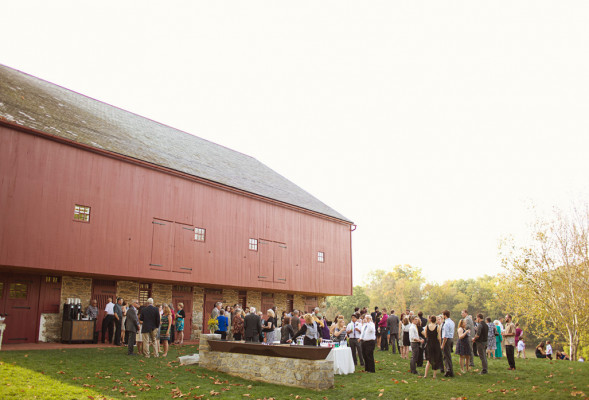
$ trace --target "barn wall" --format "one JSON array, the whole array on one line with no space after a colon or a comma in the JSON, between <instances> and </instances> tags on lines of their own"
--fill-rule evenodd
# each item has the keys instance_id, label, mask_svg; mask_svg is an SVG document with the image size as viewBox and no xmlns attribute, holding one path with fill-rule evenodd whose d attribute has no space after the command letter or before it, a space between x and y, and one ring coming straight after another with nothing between
<instances>
[{"instance_id":1,"label":"barn wall","mask_svg":"<svg viewBox=\"0 0 589 400\"><path fill-rule=\"evenodd\" d=\"M215 287L339 295L350 295L352 286L350 225L309 214L230 191L223 190L187 179L0 126L0 264L28 269L60 271L64 273L166 282L180 282ZM90 222L73 221L75 204L91 207ZM205 242L194 240L193 227L206 228ZM248 249L249 238L259 239L259 251ZM317 262L317 251L325 252L325 263ZM166 291L161 299L170 297Z\"/></svg>"}]
</instances>

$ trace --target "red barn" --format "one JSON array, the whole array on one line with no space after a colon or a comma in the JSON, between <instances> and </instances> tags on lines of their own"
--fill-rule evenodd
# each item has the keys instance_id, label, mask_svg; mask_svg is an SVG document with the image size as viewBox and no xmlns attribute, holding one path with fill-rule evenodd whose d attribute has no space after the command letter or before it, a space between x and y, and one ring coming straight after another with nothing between
<instances>
[{"instance_id":1,"label":"red barn","mask_svg":"<svg viewBox=\"0 0 589 400\"><path fill-rule=\"evenodd\" d=\"M252 157L95 100L15 70L0 65L0 313L8 314L4 343L60 340L61 308L68 298L81 298L84 309L92 298L97 298L102 309L108 296L145 299L152 296L156 303L185 303L187 314L186 329L193 338L206 329L206 319L215 301L254 306L262 310L276 305L278 312L322 306L326 295L350 295L352 291L351 221Z\"/></svg>"}]
</instances>

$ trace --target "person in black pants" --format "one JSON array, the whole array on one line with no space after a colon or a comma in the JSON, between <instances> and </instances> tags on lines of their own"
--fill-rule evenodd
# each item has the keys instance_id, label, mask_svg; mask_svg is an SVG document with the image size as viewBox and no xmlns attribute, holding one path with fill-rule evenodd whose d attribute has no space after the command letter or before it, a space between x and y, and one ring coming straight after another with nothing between
<instances>
[{"instance_id":1,"label":"person in black pants","mask_svg":"<svg viewBox=\"0 0 589 400\"><path fill-rule=\"evenodd\" d=\"M361 340L361 347L364 359L365 367L365 371L368 372L374 373L375 371L374 351L376 344L376 330L371 315L366 314L364 318L364 324L362 329Z\"/></svg>"},{"instance_id":2,"label":"person in black pants","mask_svg":"<svg viewBox=\"0 0 589 400\"><path fill-rule=\"evenodd\" d=\"M102 336L102 343L109 342L107 343L112 343L113 338L114 318L114 303L112 303L112 298L107 298L108 302L107 303L104 311L106 314L103 319L102 324L101 330Z\"/></svg>"},{"instance_id":3,"label":"person in black pants","mask_svg":"<svg viewBox=\"0 0 589 400\"><path fill-rule=\"evenodd\" d=\"M114 306L113 310L114 314L114 320L115 328L114 339L113 344L117 346L121 346L121 338L122 320L123 316L122 307L123 298L117 298L117 302Z\"/></svg>"},{"instance_id":4,"label":"person in black pants","mask_svg":"<svg viewBox=\"0 0 589 400\"><path fill-rule=\"evenodd\" d=\"M137 308L139 307L138 300L134 299L131 303L127 311L127 317L125 321L125 329L127 337L128 351L127 355L135 355L134 351L134 347L136 340L136 335L139 330L139 321L137 313Z\"/></svg>"}]
</instances>

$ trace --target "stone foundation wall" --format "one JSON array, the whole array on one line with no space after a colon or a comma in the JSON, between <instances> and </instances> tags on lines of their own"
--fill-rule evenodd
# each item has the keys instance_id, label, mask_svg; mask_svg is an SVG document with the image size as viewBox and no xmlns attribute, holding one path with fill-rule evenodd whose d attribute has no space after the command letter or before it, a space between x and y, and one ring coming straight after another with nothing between
<instances>
[{"instance_id":1,"label":"stone foundation wall","mask_svg":"<svg viewBox=\"0 0 589 400\"><path fill-rule=\"evenodd\" d=\"M132 281L117 281L117 287L116 289L117 297L121 297L128 305L132 299L138 299L139 289L139 283Z\"/></svg>"},{"instance_id":2,"label":"stone foundation wall","mask_svg":"<svg viewBox=\"0 0 589 400\"><path fill-rule=\"evenodd\" d=\"M193 340L198 339L203 328L203 318L204 296L204 289L199 287L194 287L193 290L192 323L191 338Z\"/></svg>"},{"instance_id":3,"label":"stone foundation wall","mask_svg":"<svg viewBox=\"0 0 589 400\"><path fill-rule=\"evenodd\" d=\"M40 320L39 335L38 340L41 342L58 342L61 340L62 318L62 314L54 313L42 313Z\"/></svg>"},{"instance_id":4,"label":"stone foundation wall","mask_svg":"<svg viewBox=\"0 0 589 400\"><path fill-rule=\"evenodd\" d=\"M285 293L276 293L274 297L274 302L276 309L276 318L277 318L279 323L280 323L280 319L282 315L282 312L286 310L287 304L287 294Z\"/></svg>"},{"instance_id":5,"label":"stone foundation wall","mask_svg":"<svg viewBox=\"0 0 589 400\"><path fill-rule=\"evenodd\" d=\"M151 293L154 301L154 305L159 304L163 305L163 303L168 304L172 303L172 284L152 283L152 289Z\"/></svg>"},{"instance_id":6,"label":"stone foundation wall","mask_svg":"<svg viewBox=\"0 0 589 400\"><path fill-rule=\"evenodd\" d=\"M60 303L60 315L62 315L63 305L67 300L67 298L78 298L81 300L82 308L84 311L90 303L92 291L92 279L90 278L69 276L63 276L62 281Z\"/></svg>"},{"instance_id":7,"label":"stone foundation wall","mask_svg":"<svg viewBox=\"0 0 589 400\"><path fill-rule=\"evenodd\" d=\"M211 351L207 343L209 339L220 339L220 335L207 334L200 337L199 362L200 366L212 370L222 372L249 380L295 387L303 387L316 390L328 389L334 387L334 379L333 362L325 360L309 360L275 357L261 356L245 354Z\"/></svg>"},{"instance_id":8,"label":"stone foundation wall","mask_svg":"<svg viewBox=\"0 0 589 400\"><path fill-rule=\"evenodd\" d=\"M249 291L248 289L247 294L247 306L251 307L255 307L257 311L261 311L261 292L259 291Z\"/></svg>"},{"instance_id":9,"label":"stone foundation wall","mask_svg":"<svg viewBox=\"0 0 589 400\"><path fill-rule=\"evenodd\" d=\"M238 302L238 290L224 289L223 292L223 308L228 305L232 306Z\"/></svg>"},{"instance_id":10,"label":"stone foundation wall","mask_svg":"<svg viewBox=\"0 0 589 400\"><path fill-rule=\"evenodd\" d=\"M294 310L298 310L299 311L301 316L304 315L305 303L305 296L297 294L295 294L293 304Z\"/></svg>"}]
</instances>

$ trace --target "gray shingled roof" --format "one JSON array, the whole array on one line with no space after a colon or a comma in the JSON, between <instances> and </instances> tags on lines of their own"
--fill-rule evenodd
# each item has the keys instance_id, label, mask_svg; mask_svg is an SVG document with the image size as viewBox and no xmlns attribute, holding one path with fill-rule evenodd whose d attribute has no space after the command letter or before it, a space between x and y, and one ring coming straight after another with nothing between
<instances>
[{"instance_id":1,"label":"gray shingled roof","mask_svg":"<svg viewBox=\"0 0 589 400\"><path fill-rule=\"evenodd\" d=\"M346 218L279 174L252 157L159 123L90 98L0 64L0 117L19 125L168 168L212 181L349 222Z\"/></svg>"}]
</instances>

